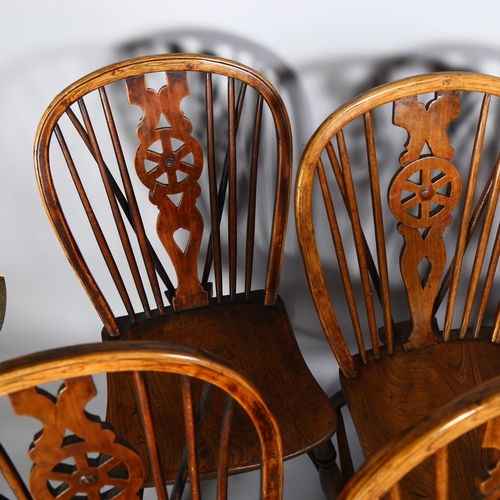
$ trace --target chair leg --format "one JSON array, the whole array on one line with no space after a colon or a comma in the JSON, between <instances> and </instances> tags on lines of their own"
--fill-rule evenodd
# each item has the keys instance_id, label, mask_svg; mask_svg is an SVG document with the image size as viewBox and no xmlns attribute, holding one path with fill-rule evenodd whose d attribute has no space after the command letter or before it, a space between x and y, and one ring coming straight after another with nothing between
<instances>
[{"instance_id":1,"label":"chair leg","mask_svg":"<svg viewBox=\"0 0 500 500\"><path fill-rule=\"evenodd\" d=\"M337 455L335 449L331 440L329 439L318 446L310 456L318 470L322 489L325 495L328 500L335 500L343 487L343 480L341 472L336 462Z\"/></svg>"},{"instance_id":2,"label":"chair leg","mask_svg":"<svg viewBox=\"0 0 500 500\"><path fill-rule=\"evenodd\" d=\"M337 430L336 434L339 452L339 458L344 484L354 475L354 468L351 455L343 418L341 408L346 405L346 402L342 391L338 391L331 399L336 409L338 422Z\"/></svg>"}]
</instances>

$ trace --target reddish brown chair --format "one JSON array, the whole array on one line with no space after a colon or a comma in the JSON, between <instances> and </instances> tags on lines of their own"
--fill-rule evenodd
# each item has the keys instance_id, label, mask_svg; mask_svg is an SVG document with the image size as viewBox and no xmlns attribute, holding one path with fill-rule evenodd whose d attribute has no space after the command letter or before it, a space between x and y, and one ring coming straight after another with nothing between
<instances>
[{"instance_id":1,"label":"reddish brown chair","mask_svg":"<svg viewBox=\"0 0 500 500\"><path fill-rule=\"evenodd\" d=\"M370 457L394 437L436 409L484 381L500 375L499 351L500 315L498 285L493 285L500 249L498 197L500 189L497 112L500 93L500 78L466 73L440 73L409 78L378 87L349 102L329 116L313 135L301 158L296 187L296 217L298 236L314 303L324 331L339 364L342 390L334 399L339 408L347 401L366 457ZM464 473L454 478L452 499L474 492L474 477ZM463 471L474 470L467 462L480 452L479 442L472 442L463 450ZM344 475L348 478L353 472L347 453L340 456Z\"/></svg>"},{"instance_id":2,"label":"reddish brown chair","mask_svg":"<svg viewBox=\"0 0 500 500\"><path fill-rule=\"evenodd\" d=\"M214 474L217 479L217 498L224 499L228 494L228 469L230 457L239 453L242 443L235 439L233 430L247 420L261 454L261 497L270 500L281 500L283 483L282 446L278 425L268 406L254 386L239 371L220 359L199 350L160 342L123 342L113 345L109 343L89 344L49 350L0 363L0 396L9 395L15 414L37 418L44 427L35 437L28 454L34 463L30 473L28 489L6 449L0 445L0 471L19 500L65 499L86 497L92 500L103 498L131 499L140 498L143 486L155 486L158 499L169 499L158 449L158 435L165 435L165 429L170 431L169 445L175 450L178 440L185 450L185 459L177 463L178 473L169 498L180 498L188 481L193 499L201 499L200 481L207 461L207 436L217 427L220 438L214 449L218 466ZM86 410L87 403L97 395L92 376L100 373L125 373L136 394L136 408L142 425L138 428L130 427L126 434L118 434L109 424ZM168 419L159 421L153 417L155 403L148 388L160 379L171 380L169 397L179 402L184 424L181 435ZM152 471L152 484L148 484L146 469L142 460L130 443L136 431L147 444L147 459ZM211 393L213 402L222 399L224 411L214 410L199 399ZM64 382L55 396L39 386L56 381ZM3 425L13 420L2 418ZM17 425L22 425L21 419L15 419Z\"/></svg>"},{"instance_id":3,"label":"reddish brown chair","mask_svg":"<svg viewBox=\"0 0 500 500\"><path fill-rule=\"evenodd\" d=\"M284 459L317 449L320 471L337 473L331 437L337 427L334 408L310 372L300 352L283 302L278 294L291 185L292 141L287 112L279 95L268 81L247 66L214 57L181 54L145 57L116 64L86 76L66 89L54 100L41 120L35 143L36 172L45 207L68 258L104 323L103 339L116 345L129 340L166 341L200 347L233 363L256 385L276 416L282 433ZM108 382L109 420L120 435L140 424L134 405L131 387L125 376L112 375ZM230 456L230 473L250 470L258 465L258 442L252 439L241 446L241 454ZM158 417L181 424L178 407L168 401L168 388L160 385L151 388ZM167 481L173 479L183 448L164 450L167 435L157 438ZM146 455L144 442L132 442L142 457ZM208 461L202 475L216 470L216 463ZM238 427L243 444L247 429Z\"/></svg>"}]
</instances>

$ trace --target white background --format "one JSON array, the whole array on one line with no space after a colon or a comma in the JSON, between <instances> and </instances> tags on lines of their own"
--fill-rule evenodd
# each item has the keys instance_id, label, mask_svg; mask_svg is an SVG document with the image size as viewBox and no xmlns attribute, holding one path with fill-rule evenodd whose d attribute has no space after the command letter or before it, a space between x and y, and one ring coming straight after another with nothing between
<instances>
[{"instance_id":1,"label":"white background","mask_svg":"<svg viewBox=\"0 0 500 500\"><path fill-rule=\"evenodd\" d=\"M498 28L500 5L498 1L422 0L413 3L400 0L369 1L311 0L299 2L277 0L230 1L115 0L18 0L3 3L0 26L0 268L6 277L8 305L4 327L0 335L0 360L37 350L65 344L100 340L100 321L70 268L46 218L38 194L32 165L32 145L38 121L53 97L68 84L92 70L116 60L120 44L141 38L181 29L208 29L239 36L266 48L294 70L301 81L310 113L295 129L296 163L308 135L338 105L352 97L370 82L432 69L441 62L451 69L468 69L500 75L500 32ZM285 274L282 291L308 363L325 390L330 393L337 389L337 367L316 322L301 269L297 270L298 249L291 225L284 267L294 270ZM322 497L311 465L300 458L293 467L305 468L303 474L288 472L285 498ZM402 64L383 73L383 63L400 60Z\"/></svg>"}]
</instances>

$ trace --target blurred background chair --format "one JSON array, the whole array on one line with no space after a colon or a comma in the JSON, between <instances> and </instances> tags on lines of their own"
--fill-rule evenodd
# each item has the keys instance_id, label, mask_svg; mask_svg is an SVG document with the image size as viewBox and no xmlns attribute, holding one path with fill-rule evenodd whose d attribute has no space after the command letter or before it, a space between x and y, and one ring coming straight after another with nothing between
<instances>
[{"instance_id":1,"label":"blurred background chair","mask_svg":"<svg viewBox=\"0 0 500 500\"><path fill-rule=\"evenodd\" d=\"M29 475L29 489L5 448L0 445L0 470L18 499L85 498L141 498L146 474L142 459L131 446L129 433L117 435L109 424L86 410L87 403L97 395L92 374L126 372L136 393L137 409L142 424L141 429L130 428L129 432L139 432L148 445L148 461L153 472L153 485L160 500L169 498L157 448L158 428L170 428L172 440L180 440L185 448L185 458L177 464L179 469L177 478L170 492L170 498L180 498L188 481L192 499L201 499L200 480L202 476L207 427L219 427L220 440L217 447L218 467L216 471L218 498L228 498L228 457L238 452L239 444L231 439L232 429L244 417L255 428L253 432L261 451L261 486L258 498L281 500L283 480L281 440L278 425L269 408L255 387L239 371L220 359L196 349L156 342L125 342L114 345L107 343L79 345L45 351L0 363L0 396L9 396L16 415L33 417L41 421L44 428L35 436L27 454L34 463ZM159 374L172 378L170 398L182 401L184 428L181 435L168 421L151 418L155 402L150 397L149 386ZM224 411L220 413L200 407L199 394L213 393L213 400L224 400ZM56 394L47 393L48 384L57 381L64 383Z\"/></svg>"},{"instance_id":2,"label":"blurred background chair","mask_svg":"<svg viewBox=\"0 0 500 500\"><path fill-rule=\"evenodd\" d=\"M46 210L69 260L104 323L103 340L116 344L131 340L158 340L197 346L231 361L258 387L277 418L282 433L284 459L308 452L320 471L324 489L329 495L338 476L334 449L330 439L336 428L336 416L330 401L311 374L299 350L283 301L278 294L291 186L292 140L286 108L277 92L267 80L245 65L213 57L180 54L152 56L120 63L90 74L63 91L51 104L40 123L35 146L36 173ZM146 457L146 445L131 428L140 426L128 378L120 374L108 377L108 419L119 434L127 433L141 457ZM243 424L235 433L241 453L230 457L229 472L249 471L258 465L258 441L248 438L248 428ZM169 399L168 382L151 385L156 415L182 427L181 408ZM159 436L158 441L166 478L172 479L184 448L165 449L169 435ZM201 474L213 474L216 469L215 456L209 449Z\"/></svg>"},{"instance_id":3,"label":"blurred background chair","mask_svg":"<svg viewBox=\"0 0 500 500\"><path fill-rule=\"evenodd\" d=\"M500 485L500 462L499 458L500 440L498 431L500 422L500 377L496 378L480 385L437 410L384 447L368 460L347 484L340 495L338 500L369 500L383 498L389 492L389 498L404 498L407 490L406 475L414 468L426 468L433 473L433 491L420 492L423 498L445 499L452 498L486 498L491 499L498 498ZM467 433L474 433L481 440L482 452L482 462L478 462L473 469L467 469L463 463L449 463L448 458L457 440L464 439ZM476 488L461 497L453 496L451 483L457 479L456 473L476 477Z\"/></svg>"},{"instance_id":4,"label":"blurred background chair","mask_svg":"<svg viewBox=\"0 0 500 500\"><path fill-rule=\"evenodd\" d=\"M500 250L498 196L500 189L500 168L498 140L500 79L467 73L438 73L406 79L380 86L347 103L329 116L313 135L301 159L296 186L296 225L310 289L323 330L339 363L341 390L333 399L338 408L348 404L365 455L368 459L390 440L435 409L477 385L500 374L498 339L500 331L500 312L495 274ZM466 470L480 452L480 443L471 439L466 446L453 451L462 456ZM454 477L452 498L459 498L458 492L474 491L473 477ZM348 453L343 453L345 437L340 423L341 468L348 479L353 472ZM414 479L418 484L430 481L428 477Z\"/></svg>"},{"instance_id":5,"label":"blurred background chair","mask_svg":"<svg viewBox=\"0 0 500 500\"><path fill-rule=\"evenodd\" d=\"M263 75L276 88L284 102L289 116L294 138L294 155L299 155L312 131L313 123L308 95L304 90L301 80L294 68L269 48L254 41L230 32L197 27L197 28L184 27L175 29L170 28L132 39L119 45L115 48L116 60L121 60L156 54L194 53L225 58L243 63Z\"/></svg>"}]
</instances>

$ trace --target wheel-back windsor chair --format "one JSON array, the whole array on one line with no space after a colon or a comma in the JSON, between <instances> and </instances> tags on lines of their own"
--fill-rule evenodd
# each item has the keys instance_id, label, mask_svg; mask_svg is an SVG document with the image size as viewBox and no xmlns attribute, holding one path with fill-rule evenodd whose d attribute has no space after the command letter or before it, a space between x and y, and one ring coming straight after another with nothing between
<instances>
[{"instance_id":1,"label":"wheel-back windsor chair","mask_svg":"<svg viewBox=\"0 0 500 500\"><path fill-rule=\"evenodd\" d=\"M178 54L143 57L119 63L98 71L74 83L54 100L40 122L35 145L35 162L40 191L50 219L69 260L104 323L104 341L160 340L197 346L231 361L262 391L281 427L285 459L319 448L320 472L336 470L331 440L336 424L335 412L329 400L311 374L299 350L287 313L278 291L291 186L292 140L287 113L279 94L264 77L240 63L208 56ZM123 376L113 376L108 379L109 419L119 434L139 423L132 401L130 385ZM231 457L230 472L239 472L257 466L257 440L243 446L241 455ZM161 383L151 389L159 401L154 410L166 418L180 420ZM181 448L163 460L166 477L172 478ZM132 442L142 456L146 454L144 443ZM96 259L95 241L104 259Z\"/></svg>"},{"instance_id":2,"label":"wheel-back windsor chair","mask_svg":"<svg viewBox=\"0 0 500 500\"><path fill-rule=\"evenodd\" d=\"M449 467L448 457L455 440L469 432L477 432L481 440L484 458L483 464L477 463L474 472L476 479L476 490L470 495L470 499L487 498L491 500L498 498L500 483L499 471L500 463L499 459L500 441L498 432L500 421L500 378L497 377L480 385L437 410L407 431L390 442L372 457L362 467L350 480L340 494L339 500L378 500L389 492L390 498L400 498L405 488L405 475L414 468L420 466L427 460L427 467L433 470L433 491L424 498L445 499L456 497L450 496L451 482L455 479Z\"/></svg>"},{"instance_id":3,"label":"wheel-back windsor chair","mask_svg":"<svg viewBox=\"0 0 500 500\"><path fill-rule=\"evenodd\" d=\"M28 454L34 463L29 474L29 488L22 477L22 469L16 466L6 448L0 445L0 471L19 500L39 500L59 498L140 498L146 475L143 461L130 444L129 434L120 435L97 415L88 413L86 406L97 394L91 375L102 373L127 373L136 392L137 408L142 425L140 429L129 429L141 433L148 446L148 457L158 498L165 500L169 498L157 446L158 427L171 427L168 421L158 421L152 418L154 402L150 397L149 383L160 374L165 374L173 380L171 398L181 401L184 424L182 435L172 428L171 440L182 441L186 455L178 464L179 471L169 497L180 498L188 481L192 499L200 499L202 495L201 485L207 427L219 427L220 442L217 447L218 467L216 472L218 498L228 498L228 465L231 454L238 453L239 443L232 440L232 429L242 417L247 418L260 445L262 460L260 496L265 499L281 500L282 496L283 477L281 440L277 422L260 394L241 372L222 360L200 350L161 342L140 342L106 343L79 345L40 352L0 363L0 396L9 396L16 415L33 417L41 421L44 427L35 437ZM212 401L224 400L224 411L212 413L211 408L202 408L199 393L213 393ZM47 383L64 382L56 395L47 392Z\"/></svg>"},{"instance_id":4,"label":"wheel-back windsor chair","mask_svg":"<svg viewBox=\"0 0 500 500\"><path fill-rule=\"evenodd\" d=\"M500 373L499 350L500 312L495 275L500 250L498 196L500 188L498 105L500 79L488 76L451 72L412 77L375 88L344 105L327 118L309 141L300 163L296 188L296 220L298 235L312 297L326 337L340 365L340 376L343 393L334 397L337 407L347 400L365 455L369 458L388 441L439 406ZM473 478L465 474L454 481L456 492L468 492L474 485ZM471 458L479 452L479 443L469 442L460 450ZM346 478L353 472L347 453L340 458Z\"/></svg>"}]
</instances>

